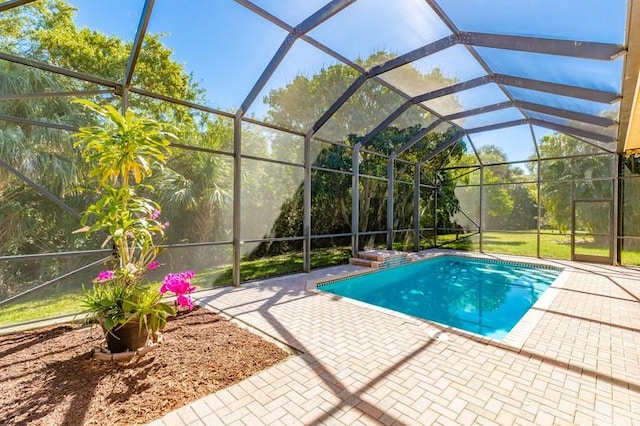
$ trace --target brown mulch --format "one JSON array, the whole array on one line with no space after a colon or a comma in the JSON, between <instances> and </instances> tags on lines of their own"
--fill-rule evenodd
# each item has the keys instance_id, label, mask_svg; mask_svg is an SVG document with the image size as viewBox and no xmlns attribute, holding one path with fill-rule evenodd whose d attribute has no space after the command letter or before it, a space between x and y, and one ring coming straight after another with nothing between
<instances>
[{"instance_id":1,"label":"brown mulch","mask_svg":"<svg viewBox=\"0 0 640 426\"><path fill-rule=\"evenodd\" d=\"M113 425L144 424L186 404L239 381L286 358L289 354L276 346L204 309L198 309L169 321L163 333L164 341L160 346L138 359L124 365L92 359L92 349L104 341L101 330L85 327L79 328L68 325L56 326L38 330L0 336L0 425Z\"/></svg>"}]
</instances>

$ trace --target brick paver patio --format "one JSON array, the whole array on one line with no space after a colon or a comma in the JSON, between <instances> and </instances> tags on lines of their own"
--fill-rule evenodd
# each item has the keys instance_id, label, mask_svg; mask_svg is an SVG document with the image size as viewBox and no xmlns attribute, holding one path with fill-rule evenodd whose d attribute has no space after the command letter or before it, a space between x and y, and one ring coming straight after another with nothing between
<instances>
[{"instance_id":1,"label":"brick paver patio","mask_svg":"<svg viewBox=\"0 0 640 426\"><path fill-rule=\"evenodd\" d=\"M238 288L226 288L200 293L198 301L299 350L300 354L230 387L168 414L152 425L226 425L405 424L410 425L443 424L640 425L640 271L627 268L558 261L552 263L570 268L552 300L543 308L535 307L531 312L533 320L517 337L501 344L459 331L312 290L315 280L365 269L353 266L342 266L255 283ZM490 256L541 263L539 259Z\"/></svg>"}]
</instances>

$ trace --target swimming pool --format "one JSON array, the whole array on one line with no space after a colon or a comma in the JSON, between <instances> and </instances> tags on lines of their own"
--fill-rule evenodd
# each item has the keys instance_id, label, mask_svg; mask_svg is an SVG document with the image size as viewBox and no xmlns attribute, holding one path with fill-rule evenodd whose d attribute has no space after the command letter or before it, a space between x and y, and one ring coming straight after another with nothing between
<instances>
[{"instance_id":1,"label":"swimming pool","mask_svg":"<svg viewBox=\"0 0 640 426\"><path fill-rule=\"evenodd\" d=\"M509 332L560 274L562 270L558 268L501 261L446 255L395 268L338 280L318 285L318 290L354 299L500 340Z\"/></svg>"}]
</instances>

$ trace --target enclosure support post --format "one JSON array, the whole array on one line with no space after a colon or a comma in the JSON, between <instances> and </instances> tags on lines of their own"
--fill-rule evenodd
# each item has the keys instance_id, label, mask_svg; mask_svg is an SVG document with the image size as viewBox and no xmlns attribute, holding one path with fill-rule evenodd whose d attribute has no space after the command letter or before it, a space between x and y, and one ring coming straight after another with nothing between
<instances>
[{"instance_id":1,"label":"enclosure support post","mask_svg":"<svg viewBox=\"0 0 640 426\"><path fill-rule=\"evenodd\" d=\"M420 237L420 186L421 168L421 164L419 161L416 165L414 183L414 204L413 202L414 209L413 213L414 217L414 251L419 251Z\"/></svg>"},{"instance_id":2,"label":"enclosure support post","mask_svg":"<svg viewBox=\"0 0 640 426\"><path fill-rule=\"evenodd\" d=\"M537 165L537 225L537 257L540 258L541 256L541 237L540 232L541 234L541 195L541 161L538 156Z\"/></svg>"},{"instance_id":3,"label":"enclosure support post","mask_svg":"<svg viewBox=\"0 0 640 426\"><path fill-rule=\"evenodd\" d=\"M357 143L354 147L352 153L352 218L351 222L352 234L352 257L358 257L359 245L359 155L361 144Z\"/></svg>"},{"instance_id":4,"label":"enclosure support post","mask_svg":"<svg viewBox=\"0 0 640 426\"><path fill-rule=\"evenodd\" d=\"M303 235L304 239L303 244L303 272L310 272L311 242L311 135L308 133L305 137L304 146L304 172L303 195Z\"/></svg>"},{"instance_id":5,"label":"enclosure support post","mask_svg":"<svg viewBox=\"0 0 640 426\"><path fill-rule=\"evenodd\" d=\"M434 206L433 215L434 219L433 224L433 233L434 247L438 246L438 205L439 193L440 189L438 186L434 186Z\"/></svg>"},{"instance_id":6,"label":"enclosure support post","mask_svg":"<svg viewBox=\"0 0 640 426\"><path fill-rule=\"evenodd\" d=\"M574 261L575 249L575 181L571 179L570 186L570 197L569 204L571 207L570 212L570 229L571 251L571 255L570 260Z\"/></svg>"},{"instance_id":7,"label":"enclosure support post","mask_svg":"<svg viewBox=\"0 0 640 426\"><path fill-rule=\"evenodd\" d=\"M616 174L613 181L613 212L612 232L613 236L612 253L612 263L615 265L620 265L623 246L623 240L618 237L623 235L623 197L624 179L622 179L624 171L624 157L621 155L617 155L615 163L616 167Z\"/></svg>"},{"instance_id":8,"label":"enclosure support post","mask_svg":"<svg viewBox=\"0 0 640 426\"><path fill-rule=\"evenodd\" d=\"M386 223L387 229L387 249L391 250L393 248L393 244L394 236L393 238L394 210L394 164L395 156L391 155L388 159L387 168L387 218Z\"/></svg>"},{"instance_id":9,"label":"enclosure support post","mask_svg":"<svg viewBox=\"0 0 640 426\"><path fill-rule=\"evenodd\" d=\"M241 281L240 276L241 244L240 236L241 232L241 164L241 119L238 114L234 119L234 158L233 187L233 260L232 283L235 286L239 286Z\"/></svg>"},{"instance_id":10,"label":"enclosure support post","mask_svg":"<svg viewBox=\"0 0 640 426\"><path fill-rule=\"evenodd\" d=\"M480 183L479 206L479 250L482 254L483 250L483 222L484 200L484 196L483 198L484 190L483 182L484 178L484 165L480 165Z\"/></svg>"}]
</instances>

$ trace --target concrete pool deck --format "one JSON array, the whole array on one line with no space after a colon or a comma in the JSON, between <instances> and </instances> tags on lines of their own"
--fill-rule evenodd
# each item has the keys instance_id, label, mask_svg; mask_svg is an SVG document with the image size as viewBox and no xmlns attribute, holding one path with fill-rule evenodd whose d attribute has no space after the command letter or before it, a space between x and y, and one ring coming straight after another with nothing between
<instances>
[{"instance_id":1,"label":"concrete pool deck","mask_svg":"<svg viewBox=\"0 0 640 426\"><path fill-rule=\"evenodd\" d=\"M555 294L542 307L534 306L535 320L509 344L509 337L502 343L400 314L394 314L313 290L317 281L369 269L363 267L346 265L252 283L238 288L224 288L198 293L199 302L296 349L300 353L239 383L189 404L154 421L153 425L224 425L405 424L581 424L640 425L640 269L510 256L473 254L498 259L550 264L568 268L565 281L554 289ZM420 253L422 257L455 252L431 250Z\"/></svg>"}]
</instances>

